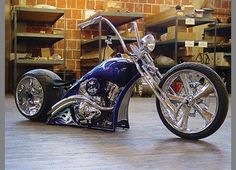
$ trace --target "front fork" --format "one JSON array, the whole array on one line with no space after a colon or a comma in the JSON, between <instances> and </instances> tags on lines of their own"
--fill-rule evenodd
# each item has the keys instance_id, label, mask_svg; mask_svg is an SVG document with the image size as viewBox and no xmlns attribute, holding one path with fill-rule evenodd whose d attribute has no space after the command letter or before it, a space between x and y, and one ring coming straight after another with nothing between
<instances>
[{"instance_id":1,"label":"front fork","mask_svg":"<svg viewBox=\"0 0 236 170\"><path fill-rule=\"evenodd\" d=\"M154 66L151 56L147 53L143 55L143 56L145 60L141 60L143 61L141 65L136 62L135 63L138 70L141 76L146 82L150 87L159 101L161 102L164 107L172 113L174 114L176 113L178 109L171 103L169 98L167 95L159 86L160 81L162 77L161 72L160 74L159 69ZM174 90L171 92L175 94Z\"/></svg>"}]
</instances>

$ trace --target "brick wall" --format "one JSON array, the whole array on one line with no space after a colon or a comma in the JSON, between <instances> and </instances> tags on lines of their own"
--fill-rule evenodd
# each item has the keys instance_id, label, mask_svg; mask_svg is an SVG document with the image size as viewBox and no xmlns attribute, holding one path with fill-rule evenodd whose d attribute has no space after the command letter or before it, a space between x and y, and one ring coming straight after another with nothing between
<instances>
[{"instance_id":1,"label":"brick wall","mask_svg":"<svg viewBox=\"0 0 236 170\"><path fill-rule=\"evenodd\" d=\"M66 43L67 59L66 66L67 64L67 69L71 69L77 71L77 76L79 79L80 71L80 60L79 62L80 54L80 30L76 26L78 22L82 21L83 15L85 9L89 9L102 10L105 0L27 0L27 5L45 4L52 5L65 10L66 12ZM155 13L159 13L162 6L163 5L191 4L193 0L116 0L121 2L123 7L127 8L131 12L141 12L147 15L153 14ZM221 17L225 19L226 15L219 13L226 12L230 12L231 4L231 0L213 0L213 5L216 9L216 16ZM62 55L63 51L64 44L62 40L54 45L54 51ZM64 19L59 20L55 26L57 28L64 28ZM18 0L12 0L12 4L14 5L18 4ZM90 32L86 33L89 34Z\"/></svg>"},{"instance_id":2,"label":"brick wall","mask_svg":"<svg viewBox=\"0 0 236 170\"><path fill-rule=\"evenodd\" d=\"M221 22L227 22L228 17L231 15L231 0L213 0L213 8L215 9L214 12L215 16L221 20Z\"/></svg>"}]
</instances>

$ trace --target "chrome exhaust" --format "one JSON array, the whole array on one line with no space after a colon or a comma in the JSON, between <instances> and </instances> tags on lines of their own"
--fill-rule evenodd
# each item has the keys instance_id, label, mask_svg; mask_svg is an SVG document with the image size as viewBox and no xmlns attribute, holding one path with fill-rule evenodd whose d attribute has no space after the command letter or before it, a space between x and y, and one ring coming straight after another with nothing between
<instances>
[{"instance_id":1,"label":"chrome exhaust","mask_svg":"<svg viewBox=\"0 0 236 170\"><path fill-rule=\"evenodd\" d=\"M104 107L97 104L88 98L84 96L80 95L75 95L71 96L62 100L61 100L52 106L52 108L50 112L50 116L55 116L53 115L60 111L70 106L70 105L78 103L80 100L84 100L88 103L94 107L99 110L102 110L109 111L113 109L113 107Z\"/></svg>"}]
</instances>

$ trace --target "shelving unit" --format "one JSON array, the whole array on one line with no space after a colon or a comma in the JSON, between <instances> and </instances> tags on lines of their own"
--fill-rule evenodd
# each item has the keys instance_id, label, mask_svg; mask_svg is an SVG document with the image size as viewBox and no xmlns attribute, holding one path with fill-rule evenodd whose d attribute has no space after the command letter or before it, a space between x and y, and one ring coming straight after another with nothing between
<instances>
[{"instance_id":1,"label":"shelving unit","mask_svg":"<svg viewBox=\"0 0 236 170\"><path fill-rule=\"evenodd\" d=\"M216 36L221 36L226 38L226 41L220 42L216 42L216 53L221 52L225 54L224 56L227 60L227 61L231 61L231 47L231 43L229 39L231 39L231 24L229 23L217 23L219 24L204 29L204 34L207 35L212 35L214 34L214 30L216 30ZM226 87L229 93L231 93L231 62L230 63L230 65L217 65L219 64L215 63L215 69L220 76L223 77L226 84ZM207 50L209 52L213 52L213 47L211 46L209 46Z\"/></svg>"},{"instance_id":2,"label":"shelving unit","mask_svg":"<svg viewBox=\"0 0 236 170\"><path fill-rule=\"evenodd\" d=\"M214 35L215 30L216 32L216 36L221 36L226 38L227 40L223 42L216 41L216 52L222 52L231 53L231 42L229 40L231 37L231 24L229 23L218 23L217 25L209 27L210 28L206 28L204 29L204 33L205 37L207 35L212 35L210 36ZM213 46L210 46L208 47L211 52L213 47Z\"/></svg>"},{"instance_id":3,"label":"shelving unit","mask_svg":"<svg viewBox=\"0 0 236 170\"><path fill-rule=\"evenodd\" d=\"M34 40L41 41L46 41L53 44L54 43L59 41L63 39L64 39L64 35L47 34L36 33L18 33L16 34L17 40L21 41L19 40L26 40L30 41Z\"/></svg>"},{"instance_id":4,"label":"shelving unit","mask_svg":"<svg viewBox=\"0 0 236 170\"><path fill-rule=\"evenodd\" d=\"M81 39L81 56L86 53L98 49L99 58L89 59L85 59L81 58L80 63L81 61L81 71L82 75L91 69L95 66L102 61L102 47L106 46L107 35L111 36L112 44L111 46L115 48L115 46L119 45L119 41L117 37L112 34L110 29L106 27L108 26L107 25L102 23L103 22L99 22L98 24L93 25L86 28L85 29L94 29L98 30L98 34L96 37L89 39ZM139 13L135 13L129 12L131 13L123 12L98 12L93 15L87 19L85 21L89 20L95 17L100 16L106 17L109 21L111 21L113 25L117 28L123 25L139 19L143 19L143 14ZM136 39L134 38L126 38L124 37L123 39L125 43L131 43L136 41ZM82 37L84 29L83 28L81 31L81 36Z\"/></svg>"},{"instance_id":5,"label":"shelving unit","mask_svg":"<svg viewBox=\"0 0 236 170\"><path fill-rule=\"evenodd\" d=\"M195 20L195 24L193 25L186 25L185 23L186 19L190 18L189 17L183 16L175 16L170 18L169 18L165 20L157 22L154 21L150 23L146 23L145 26L145 27L149 29L153 29L160 30L162 28L168 27L170 26L185 25L189 27L197 26L213 22L216 22L216 20L212 18L191 18Z\"/></svg>"},{"instance_id":6,"label":"shelving unit","mask_svg":"<svg viewBox=\"0 0 236 170\"><path fill-rule=\"evenodd\" d=\"M65 29L65 11L60 9L33 8L19 7L15 7L12 9L13 29L13 36L14 50L13 48L14 54L13 67L14 71L13 74L13 88L15 88L18 79L20 75L31 68L43 68L52 69L56 65L63 65L65 70L66 50L65 31L61 34L53 34L52 32L54 24L62 17L64 16L64 31ZM17 53L22 51L21 47L22 45L27 47L31 44L37 45L37 48L41 48L39 43L45 47L52 48L53 44L64 39L64 45L63 60L43 60L38 58L24 59L18 59ZM42 33L38 32L29 32L26 28L31 26L33 24L42 24L39 26L43 27L46 26L50 28L51 32ZM19 31L18 28L19 23L25 25L25 31ZM28 53L27 48L23 48L24 53ZM32 57L38 57L37 55Z\"/></svg>"},{"instance_id":7,"label":"shelving unit","mask_svg":"<svg viewBox=\"0 0 236 170\"><path fill-rule=\"evenodd\" d=\"M165 41L160 41L156 42L156 47L155 52L159 51L163 53L165 53L165 51L170 52L171 48L173 52L172 57L176 63L179 63L178 52L178 48L181 47L185 47L185 41L189 41L194 45L191 47L195 47L199 46L199 43L204 42L209 46L213 47L214 52L216 50L216 46L215 41L195 40L190 39L182 40L178 39L178 33L179 35L178 26L186 26L186 28L191 28L205 24L207 24L211 23L215 25L217 24L217 20L212 18L191 18L184 16L175 16L161 21L155 21L155 19L146 23L145 28L146 32L157 33L161 35L162 34L167 32L167 27L174 26L175 26L175 30L174 37L173 39L169 39ZM216 29L211 30L215 33L216 33ZM192 22L188 22L189 19ZM167 68L169 68L168 65Z\"/></svg>"}]
</instances>

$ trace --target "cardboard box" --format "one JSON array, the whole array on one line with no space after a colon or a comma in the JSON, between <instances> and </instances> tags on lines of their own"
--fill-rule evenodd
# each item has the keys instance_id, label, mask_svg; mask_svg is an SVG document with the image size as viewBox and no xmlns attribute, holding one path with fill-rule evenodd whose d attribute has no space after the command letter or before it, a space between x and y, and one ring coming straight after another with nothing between
<instances>
[{"instance_id":1,"label":"cardboard box","mask_svg":"<svg viewBox=\"0 0 236 170\"><path fill-rule=\"evenodd\" d=\"M127 12L127 9L123 7L122 3L121 2L113 1L108 1L106 2L105 2L103 7L104 11L115 12Z\"/></svg>"},{"instance_id":2,"label":"cardboard box","mask_svg":"<svg viewBox=\"0 0 236 170\"><path fill-rule=\"evenodd\" d=\"M175 33L176 27L176 26L171 26L167 28L167 32L169 33L173 33L171 32ZM186 26L177 26L178 31L179 32L187 32L187 30Z\"/></svg>"},{"instance_id":3,"label":"cardboard box","mask_svg":"<svg viewBox=\"0 0 236 170\"><path fill-rule=\"evenodd\" d=\"M150 24L157 23L164 20L171 18L175 16L177 16L177 12L175 8L173 7L171 7L171 8L167 10L157 14L150 16L145 18L145 22L147 25ZM178 13L178 15L181 15L181 13ZM182 15L184 15L183 13Z\"/></svg>"},{"instance_id":4,"label":"cardboard box","mask_svg":"<svg viewBox=\"0 0 236 170\"><path fill-rule=\"evenodd\" d=\"M108 8L123 8L123 7L121 2L113 1L108 1L104 3L104 10Z\"/></svg>"},{"instance_id":5,"label":"cardboard box","mask_svg":"<svg viewBox=\"0 0 236 170\"><path fill-rule=\"evenodd\" d=\"M214 65L214 53L205 53L204 56L204 64L209 65L207 66L213 67Z\"/></svg>"},{"instance_id":6,"label":"cardboard box","mask_svg":"<svg viewBox=\"0 0 236 170\"><path fill-rule=\"evenodd\" d=\"M202 25L193 27L193 31L191 31L196 33L196 39L199 40L203 40L204 30L204 29L208 27L208 24L206 24Z\"/></svg>"},{"instance_id":7,"label":"cardboard box","mask_svg":"<svg viewBox=\"0 0 236 170\"><path fill-rule=\"evenodd\" d=\"M178 32L177 36L177 40L196 40L196 34L193 32ZM167 40L175 39L175 33L173 32L169 32L171 33L167 33Z\"/></svg>"},{"instance_id":8,"label":"cardboard box","mask_svg":"<svg viewBox=\"0 0 236 170\"><path fill-rule=\"evenodd\" d=\"M65 32L61 29L55 29L57 28L53 29L53 34L57 34L61 35Z\"/></svg>"},{"instance_id":9,"label":"cardboard box","mask_svg":"<svg viewBox=\"0 0 236 170\"><path fill-rule=\"evenodd\" d=\"M24 59L27 55L27 53L17 53L16 55L16 59ZM14 60L15 58L15 53L10 53L10 61Z\"/></svg>"},{"instance_id":10,"label":"cardboard box","mask_svg":"<svg viewBox=\"0 0 236 170\"><path fill-rule=\"evenodd\" d=\"M102 59L106 60L112 57L112 56L114 52L114 50L109 46L108 48L104 47L100 50L102 51L101 54L101 59L104 60ZM81 59L98 59L99 57L99 52L100 51L96 50L88 53L83 54L83 56L81 56Z\"/></svg>"},{"instance_id":11,"label":"cardboard box","mask_svg":"<svg viewBox=\"0 0 236 170\"><path fill-rule=\"evenodd\" d=\"M231 65L230 62L228 62L225 56L225 53L223 52L216 52L215 61L215 66L226 66L226 67ZM214 53L208 53L208 54L210 61L209 65L212 66L214 66Z\"/></svg>"},{"instance_id":12,"label":"cardboard box","mask_svg":"<svg viewBox=\"0 0 236 170\"><path fill-rule=\"evenodd\" d=\"M205 37L204 35L204 40L209 41L215 42L213 41L217 40L215 41L219 43L222 42L228 42L228 41L227 37L221 36L212 36L206 35Z\"/></svg>"},{"instance_id":13,"label":"cardboard box","mask_svg":"<svg viewBox=\"0 0 236 170\"><path fill-rule=\"evenodd\" d=\"M43 58L47 58L48 60L51 56L50 49L48 48L41 48L41 57Z\"/></svg>"},{"instance_id":14,"label":"cardboard box","mask_svg":"<svg viewBox=\"0 0 236 170\"><path fill-rule=\"evenodd\" d=\"M184 15L192 15L190 14L194 13L194 7L191 5L184 5L180 8L184 11Z\"/></svg>"},{"instance_id":15,"label":"cardboard box","mask_svg":"<svg viewBox=\"0 0 236 170\"><path fill-rule=\"evenodd\" d=\"M218 66L230 66L230 63L226 60L225 55L225 53L223 52L217 52L216 55L216 63L215 61L217 67Z\"/></svg>"},{"instance_id":16,"label":"cardboard box","mask_svg":"<svg viewBox=\"0 0 236 170\"><path fill-rule=\"evenodd\" d=\"M208 8L212 8L213 7L212 2L213 4L212 0L192 0L192 3L195 9Z\"/></svg>"},{"instance_id":17,"label":"cardboard box","mask_svg":"<svg viewBox=\"0 0 236 170\"><path fill-rule=\"evenodd\" d=\"M195 17L200 18L204 17L203 16L204 10L200 9L195 9Z\"/></svg>"},{"instance_id":18,"label":"cardboard box","mask_svg":"<svg viewBox=\"0 0 236 170\"><path fill-rule=\"evenodd\" d=\"M199 53L203 53L203 48L193 47L182 47L178 49L178 56L183 57L193 57L192 60L194 61L199 54Z\"/></svg>"}]
</instances>

